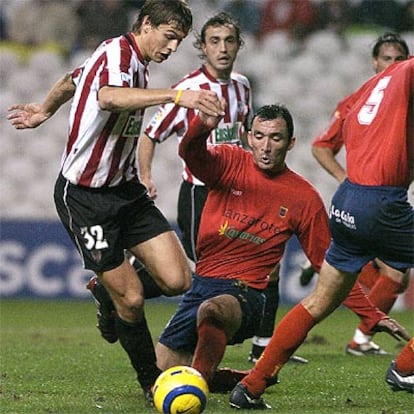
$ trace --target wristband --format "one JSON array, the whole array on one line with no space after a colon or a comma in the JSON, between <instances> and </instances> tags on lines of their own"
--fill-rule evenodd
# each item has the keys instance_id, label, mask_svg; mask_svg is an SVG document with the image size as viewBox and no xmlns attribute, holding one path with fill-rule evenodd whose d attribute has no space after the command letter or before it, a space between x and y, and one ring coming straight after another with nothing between
<instances>
[{"instance_id":1,"label":"wristband","mask_svg":"<svg viewBox=\"0 0 414 414\"><path fill-rule=\"evenodd\" d=\"M175 97L174 102L175 105L178 105L180 101L183 91L182 89L179 89Z\"/></svg>"}]
</instances>

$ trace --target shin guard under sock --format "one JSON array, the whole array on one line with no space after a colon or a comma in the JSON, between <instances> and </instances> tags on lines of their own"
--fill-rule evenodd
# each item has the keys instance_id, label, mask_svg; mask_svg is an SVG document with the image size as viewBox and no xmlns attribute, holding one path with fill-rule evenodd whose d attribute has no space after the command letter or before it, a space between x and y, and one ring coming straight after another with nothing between
<instances>
[{"instance_id":1,"label":"shin guard under sock","mask_svg":"<svg viewBox=\"0 0 414 414\"><path fill-rule=\"evenodd\" d=\"M226 333L225 333L223 324L215 319L208 317L201 321L198 326L198 340L194 355L192 366L201 373L208 383L210 382L218 366L224 355L227 343Z\"/></svg>"},{"instance_id":2,"label":"shin guard under sock","mask_svg":"<svg viewBox=\"0 0 414 414\"><path fill-rule=\"evenodd\" d=\"M410 339L410 340L400 352L396 359L396 367L399 373L403 375L414 375L414 337Z\"/></svg>"},{"instance_id":3,"label":"shin guard under sock","mask_svg":"<svg viewBox=\"0 0 414 414\"><path fill-rule=\"evenodd\" d=\"M117 317L116 320L116 328L119 340L123 348L129 356L131 363L137 374L137 379L144 391L148 390L153 384L158 376L161 372L156 364L156 359L154 347L145 317L141 322L133 324L127 322Z\"/></svg>"},{"instance_id":4,"label":"shin guard under sock","mask_svg":"<svg viewBox=\"0 0 414 414\"><path fill-rule=\"evenodd\" d=\"M300 345L304 342L308 333L316 323L311 314L304 308L302 304L298 304L283 318L277 326L274 332L271 340L263 354L254 367L249 375L244 378L241 382L246 386L248 390L254 397L258 397L263 393L266 388L267 381L275 376L289 359Z\"/></svg>"},{"instance_id":5,"label":"shin guard under sock","mask_svg":"<svg viewBox=\"0 0 414 414\"><path fill-rule=\"evenodd\" d=\"M378 307L382 311L387 314L388 314L395 302L399 294L404 290L402 284L391 279L387 276L381 274L369 293L368 296L372 303Z\"/></svg>"},{"instance_id":6,"label":"shin guard under sock","mask_svg":"<svg viewBox=\"0 0 414 414\"><path fill-rule=\"evenodd\" d=\"M368 263L362 268L358 278L358 282L368 289L372 288L376 282L379 276L379 270L378 268L373 261L372 261Z\"/></svg>"}]
</instances>

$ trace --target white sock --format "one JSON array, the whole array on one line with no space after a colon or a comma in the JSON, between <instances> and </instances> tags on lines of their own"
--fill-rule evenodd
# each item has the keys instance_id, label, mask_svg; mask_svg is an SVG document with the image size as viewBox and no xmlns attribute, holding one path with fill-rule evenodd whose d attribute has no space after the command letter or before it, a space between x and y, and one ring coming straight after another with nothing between
<instances>
[{"instance_id":1,"label":"white sock","mask_svg":"<svg viewBox=\"0 0 414 414\"><path fill-rule=\"evenodd\" d=\"M252 340L253 345L261 346L262 347L266 347L269 343L271 339L270 337L264 337L254 336L253 335Z\"/></svg>"},{"instance_id":2,"label":"white sock","mask_svg":"<svg viewBox=\"0 0 414 414\"><path fill-rule=\"evenodd\" d=\"M361 344L366 343L371 341L372 337L373 336L367 335L366 335L361 331L357 328L355 331L353 338L353 341L358 344Z\"/></svg>"}]
</instances>

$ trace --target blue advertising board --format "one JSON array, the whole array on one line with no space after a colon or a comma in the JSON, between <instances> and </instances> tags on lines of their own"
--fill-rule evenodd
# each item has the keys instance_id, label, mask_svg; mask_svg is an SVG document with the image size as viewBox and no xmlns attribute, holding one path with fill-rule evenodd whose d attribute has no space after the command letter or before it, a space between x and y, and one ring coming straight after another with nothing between
<instances>
[{"instance_id":1,"label":"blue advertising board","mask_svg":"<svg viewBox=\"0 0 414 414\"><path fill-rule=\"evenodd\" d=\"M90 298L90 293L85 287L92 273L83 269L80 257L68 235L59 221L25 221L1 220L0 225L0 297L26 298L62 298L75 299ZM300 266L304 261L304 255L296 239L292 238L288 245L282 264L280 287L281 303L297 303L311 288L312 284L305 289L299 285Z\"/></svg>"},{"instance_id":2,"label":"blue advertising board","mask_svg":"<svg viewBox=\"0 0 414 414\"><path fill-rule=\"evenodd\" d=\"M92 272L83 270L80 257L62 225L57 221L12 221L2 220L0 224L0 297L27 297L50 298L90 298L90 293L86 290L85 286Z\"/></svg>"}]
</instances>

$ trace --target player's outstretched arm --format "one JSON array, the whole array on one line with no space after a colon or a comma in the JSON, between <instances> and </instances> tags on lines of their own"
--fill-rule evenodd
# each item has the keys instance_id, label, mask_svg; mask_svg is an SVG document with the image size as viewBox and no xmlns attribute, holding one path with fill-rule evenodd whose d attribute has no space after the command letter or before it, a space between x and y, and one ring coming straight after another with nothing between
<instances>
[{"instance_id":1,"label":"player's outstretched arm","mask_svg":"<svg viewBox=\"0 0 414 414\"><path fill-rule=\"evenodd\" d=\"M202 111L200 111L198 115L191 121L189 128L179 145L179 156L186 161L193 174L198 167L202 167L208 163L208 154L206 141L210 133L218 124L221 118L221 115L210 115ZM220 102L219 111L224 112L227 104L223 98Z\"/></svg>"},{"instance_id":2,"label":"player's outstretched arm","mask_svg":"<svg viewBox=\"0 0 414 414\"><path fill-rule=\"evenodd\" d=\"M203 90L179 90L175 98L175 103L181 106L188 108L197 109L205 114L214 118L223 116L225 112L224 111L223 103L219 100L217 96L213 91Z\"/></svg>"},{"instance_id":3,"label":"player's outstretched arm","mask_svg":"<svg viewBox=\"0 0 414 414\"><path fill-rule=\"evenodd\" d=\"M152 89L103 86L98 93L99 104L101 109L114 112L129 111L145 108L157 105L173 103L176 105L201 111L211 116L223 116L224 112L221 107L221 104L215 92L207 90L190 90L160 89Z\"/></svg>"},{"instance_id":4,"label":"player's outstretched arm","mask_svg":"<svg viewBox=\"0 0 414 414\"><path fill-rule=\"evenodd\" d=\"M209 111L200 110L199 115L199 117L202 122L205 126L207 128L211 130L213 130L218 124L222 116L225 112L226 106L226 101L222 98L219 102L218 110L213 114Z\"/></svg>"},{"instance_id":5,"label":"player's outstretched arm","mask_svg":"<svg viewBox=\"0 0 414 414\"><path fill-rule=\"evenodd\" d=\"M71 74L65 74L60 80L53 85L42 104L38 103L14 104L8 108L9 113L7 118L16 129L36 128L48 119L66 102L73 97L75 90L75 85L73 84Z\"/></svg>"},{"instance_id":6,"label":"player's outstretched arm","mask_svg":"<svg viewBox=\"0 0 414 414\"><path fill-rule=\"evenodd\" d=\"M16 129L20 129L35 128L40 125L49 118L48 114L44 112L42 105L38 103L31 103L27 104L16 104L9 107L8 109L11 113L6 117Z\"/></svg>"}]
</instances>

